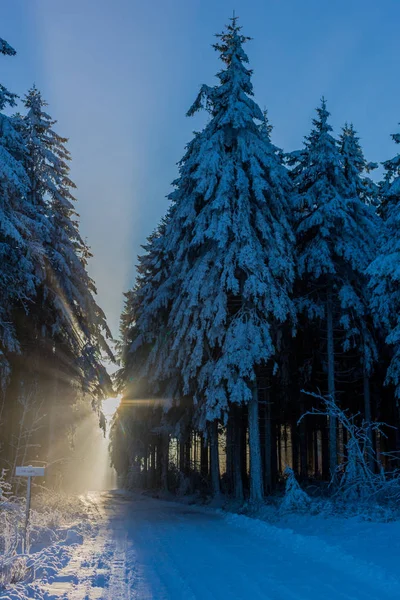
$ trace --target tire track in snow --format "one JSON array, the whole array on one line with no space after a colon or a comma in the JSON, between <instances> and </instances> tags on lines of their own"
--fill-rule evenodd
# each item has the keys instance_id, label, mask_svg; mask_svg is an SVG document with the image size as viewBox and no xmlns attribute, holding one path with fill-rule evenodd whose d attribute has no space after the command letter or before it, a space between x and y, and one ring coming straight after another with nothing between
<instances>
[{"instance_id":1,"label":"tire track in snow","mask_svg":"<svg viewBox=\"0 0 400 600\"><path fill-rule=\"evenodd\" d=\"M137 559L150 583L154 600L272 600L310 600L315 597L327 600L398 600L400 593L397 580L381 577L379 572L374 580L374 565L368 565L370 573L365 581L366 570L361 569L362 561L355 560L345 569L346 557L338 561L338 551L322 540L314 540L311 544L306 536L288 535L277 527L260 537L260 532L251 529L250 524L261 531L266 524L246 518L246 524L229 522L230 517L224 517L216 513L173 503L159 501L144 497L120 496L120 500L114 507L116 520L123 518L128 535L135 548Z\"/></svg>"}]
</instances>

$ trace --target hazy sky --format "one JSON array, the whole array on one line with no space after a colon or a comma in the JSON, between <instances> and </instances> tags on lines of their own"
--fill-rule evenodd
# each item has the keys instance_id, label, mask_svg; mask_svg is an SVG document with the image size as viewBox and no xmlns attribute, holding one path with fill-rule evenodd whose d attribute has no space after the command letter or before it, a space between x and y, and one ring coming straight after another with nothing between
<instances>
[{"instance_id":1,"label":"hazy sky","mask_svg":"<svg viewBox=\"0 0 400 600\"><path fill-rule=\"evenodd\" d=\"M255 39L247 45L257 102L268 109L273 128L273 142L289 151L298 147L309 130L314 109L322 95L326 95L333 125L338 129L346 120L353 121L362 139L367 159L379 161L390 157L397 151L390 137L400 119L400 39L399 34L400 0L234 0L144 0L0 0L1 18L0 35L18 50L15 58L1 58L0 81L21 96L34 81L49 103L49 112L58 122L58 132L70 138L69 147L73 155L72 177L77 184L81 228L95 255L89 269L98 286L99 301L116 336L123 299L122 294L133 282L136 257L145 239L168 208L166 196L177 173L176 166L192 133L202 121L185 118L186 113L202 82L212 84L220 65L212 47L213 33L220 32L235 8L246 33Z\"/></svg>"}]
</instances>

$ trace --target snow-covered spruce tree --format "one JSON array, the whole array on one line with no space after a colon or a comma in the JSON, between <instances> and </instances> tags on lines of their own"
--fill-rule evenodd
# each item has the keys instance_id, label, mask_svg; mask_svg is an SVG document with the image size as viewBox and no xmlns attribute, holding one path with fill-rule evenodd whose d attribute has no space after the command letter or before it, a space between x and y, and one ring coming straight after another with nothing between
<instances>
[{"instance_id":1,"label":"snow-covered spruce tree","mask_svg":"<svg viewBox=\"0 0 400 600\"><path fill-rule=\"evenodd\" d=\"M0 83L0 110L3 110L7 105L11 106L15 106L15 102L17 95L11 92L5 87ZM16 52L4 39L0 38L0 55L15 56Z\"/></svg>"},{"instance_id":2,"label":"snow-covered spruce tree","mask_svg":"<svg viewBox=\"0 0 400 600\"><path fill-rule=\"evenodd\" d=\"M343 166L346 179L353 193L369 206L376 206L378 201L378 185L367 175L377 167L377 163L367 162L364 156L359 139L353 125L346 124L343 128L339 140L339 146L343 161ZM360 292L362 293L365 310L365 319L362 325L361 344L361 358L363 366L364 417L367 424L369 424L370 448L373 448L371 421L370 377L373 366L377 359L378 352L374 340L374 328L372 322L373 317L369 305L368 275L361 279ZM374 240L371 240L371 248L376 254L378 247L379 232L382 228L382 222L376 218L376 231ZM375 467L371 452L368 457L371 470Z\"/></svg>"},{"instance_id":3,"label":"snow-covered spruce tree","mask_svg":"<svg viewBox=\"0 0 400 600\"><path fill-rule=\"evenodd\" d=\"M171 257L165 248L165 231L170 215L168 214L161 222L154 232L148 237L147 242L143 247L144 253L138 258L137 275L134 287L126 295L125 307L121 319L121 341L119 345L120 356L122 365L118 378L125 390L128 380L146 378L148 374L147 356L152 352L160 352L165 351L169 335L166 327L171 291L173 282L170 276L170 267ZM159 385L161 379L157 371L153 375L153 392L157 391L154 387L154 383Z\"/></svg>"},{"instance_id":4,"label":"snow-covered spruce tree","mask_svg":"<svg viewBox=\"0 0 400 600\"><path fill-rule=\"evenodd\" d=\"M291 186L287 173L274 149L260 130L264 115L252 98L251 71L246 68L248 60L242 45L249 39L242 35L235 17L214 45L226 67L218 73L219 84L213 87L204 85L189 112L189 116L205 107L210 113L210 121L201 133L196 135L180 165L180 174L171 197L173 209L164 234L165 248L172 256L169 278L172 282L168 320L169 343L167 353L163 351L164 340L158 339L149 357L148 372L156 372L158 378L167 380L178 371L181 377L181 388L174 391L176 396L193 395L198 423L204 429L206 425L226 416L232 404L248 404L249 416L251 501L261 501L263 493L259 430L258 425L257 367L270 361L275 353L275 336L277 328L292 315L292 304L289 295L293 279L292 232L288 216L288 198ZM153 310L152 304L143 307L144 315Z\"/></svg>"},{"instance_id":5,"label":"snow-covered spruce tree","mask_svg":"<svg viewBox=\"0 0 400 600\"><path fill-rule=\"evenodd\" d=\"M378 200L378 195L379 189L376 183L368 176L370 172L377 168L377 163L369 162L365 159L358 135L353 125L346 123L342 129L339 139L339 144L340 152L342 156L344 172L346 179L356 195L365 203L369 205L376 205Z\"/></svg>"},{"instance_id":6,"label":"snow-covered spruce tree","mask_svg":"<svg viewBox=\"0 0 400 600\"><path fill-rule=\"evenodd\" d=\"M144 253L138 258L137 275L134 287L125 294L125 304L120 326L121 340L118 345L121 367L116 376L117 387L123 396L121 409L116 415L114 425L110 434L113 451L112 455L116 468L129 468L133 465L141 465L142 475L138 474L144 486L147 478L147 467L148 459L157 440L157 453L162 459L162 488L167 489L167 475L169 434L173 431L174 437L182 438L184 434L178 421L173 429L167 419L167 412L171 405L169 401L168 383L150 377L146 369L147 359L159 337L167 346L168 333L166 329L166 318L169 302L168 256L164 253L163 240L168 214L148 239L143 247ZM127 427L136 432L135 441L129 440L130 463L119 460L119 453L124 454L124 445L120 443L119 438L121 427ZM144 313L143 306L151 306L152 309ZM158 431L156 436L152 430Z\"/></svg>"},{"instance_id":7,"label":"snow-covered spruce tree","mask_svg":"<svg viewBox=\"0 0 400 600\"><path fill-rule=\"evenodd\" d=\"M23 165L24 149L23 140L14 126L11 118L0 112L0 383L3 388L9 375L9 359L11 355L19 352L20 346L16 336L13 311L17 308L25 312L35 294L36 283L43 263L41 253L41 235L45 225L45 219L41 213L37 213L28 198L29 181ZM4 86L0 85L0 111L7 106L11 107L15 106L16 95L8 91ZM5 41L0 39L0 53L11 56L16 53Z\"/></svg>"},{"instance_id":8,"label":"snow-covered spruce tree","mask_svg":"<svg viewBox=\"0 0 400 600\"><path fill-rule=\"evenodd\" d=\"M360 197L361 173L355 146L345 154L331 133L332 129L328 122L329 115L324 98L317 112L318 118L313 121L314 128L306 139L304 149L293 154L293 161L296 165L292 173L295 187L294 204L296 215L297 256L298 276L302 284L302 296L298 300L299 310L307 315L308 319L324 320L326 327L326 342L328 394L335 399L335 340L334 329L341 329L343 333L341 342L344 350L356 347L368 373L375 358L375 347L371 333L365 290L365 271L375 252L374 248L378 225L372 208ZM335 474L337 462L336 419L332 416L329 420L330 438L330 471L333 478Z\"/></svg>"},{"instance_id":9,"label":"snow-covered spruce tree","mask_svg":"<svg viewBox=\"0 0 400 600\"><path fill-rule=\"evenodd\" d=\"M18 338L24 346L24 352L19 361L13 360L17 368L6 397L11 400L24 395L31 399L32 414L41 411L41 431L35 432L36 439L29 442L41 448L41 459L50 459L46 449L55 448L56 429L66 424L65 413L80 395L87 394L96 407L99 396L111 393L110 380L101 361L102 352L110 354L104 335L109 335L104 315L94 300L95 287L86 270L89 251L80 236L71 191L74 185L69 178L69 155L64 145L66 140L52 131L53 122L43 109L45 104L36 88L32 88L24 100L28 115L13 117L12 124L22 142L22 160L25 176L25 198L36 219L41 218L41 227L37 234L39 257L35 257L31 299L25 310L16 314L16 327ZM48 427L48 437L43 432L43 427ZM17 258L21 260L20 250Z\"/></svg>"},{"instance_id":10,"label":"snow-covered spruce tree","mask_svg":"<svg viewBox=\"0 0 400 600\"><path fill-rule=\"evenodd\" d=\"M383 163L385 174L384 178L380 185L379 194L380 205L379 211L383 218L385 226L380 239L380 245L378 255L369 267L368 272L370 276L370 285L372 292L371 305L378 322L384 327L387 336L386 341L393 349L393 353L387 373L386 382L395 385L396 406L399 407L400 389L400 273L399 269L400 253L400 236L399 232L400 216L400 153L395 157ZM393 134L392 137L395 143L400 143L400 134Z\"/></svg>"},{"instance_id":11,"label":"snow-covered spruce tree","mask_svg":"<svg viewBox=\"0 0 400 600\"><path fill-rule=\"evenodd\" d=\"M10 292L12 278L13 264L6 259L19 236L18 233L19 215L13 215L13 199L23 192L26 183L25 174L20 164L9 152L7 140L10 136L9 122L6 116L0 113L1 138L0 143L0 177L1 193L0 216L0 260L1 264L0 279L0 295L1 299L0 308L0 381L3 388L9 372L9 364L6 357L8 352L18 351L18 345L9 312L9 307L12 296ZM4 86L0 84L0 111L8 105L15 105L15 94L10 93ZM6 41L0 38L0 53L4 55L15 55L15 51L10 47ZM8 130L8 135L4 136L4 129Z\"/></svg>"},{"instance_id":12,"label":"snow-covered spruce tree","mask_svg":"<svg viewBox=\"0 0 400 600\"><path fill-rule=\"evenodd\" d=\"M28 111L20 126L26 149L26 169L29 180L29 194L32 204L45 207L49 222L48 235L44 241L46 261L46 274L41 295L42 304L38 309L48 311L46 322L41 323L42 327L41 335L52 341L52 352L61 354L60 361L68 364L86 391L99 392L109 381L104 368L100 362L102 354L112 356L105 337L111 338L104 314L95 301L96 287L87 272L87 262L90 256L89 249L81 237L74 204L75 199L71 191L76 187L69 177L69 168L70 155L65 145L67 141L52 129L56 122L44 110L46 103L34 85L25 97L24 104Z\"/></svg>"}]
</instances>

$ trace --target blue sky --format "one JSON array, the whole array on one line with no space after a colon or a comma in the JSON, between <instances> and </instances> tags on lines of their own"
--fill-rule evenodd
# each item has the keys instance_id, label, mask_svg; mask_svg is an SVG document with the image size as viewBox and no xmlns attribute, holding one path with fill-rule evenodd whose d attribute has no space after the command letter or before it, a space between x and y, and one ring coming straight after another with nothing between
<instances>
[{"instance_id":1,"label":"blue sky","mask_svg":"<svg viewBox=\"0 0 400 600\"><path fill-rule=\"evenodd\" d=\"M220 67L217 55L211 47L213 34L220 31L235 9L246 34L254 38L246 47L254 73L255 100L267 108L274 128L273 142L289 151L298 148L309 130L314 111L322 94L326 96L336 132L345 121L353 121L361 137L367 160L383 161L398 151L390 138L400 120L400 37L397 30L400 17L400 0L373 1L369 0L234 0L158 0L147 2L132 0L1 0L1 34L18 51L16 58L2 58L1 82L21 96L34 81L49 103L49 112L58 122L58 132L70 138L69 147L73 155L72 176L78 186L78 211L81 216L81 229L95 254L89 269L98 286L100 304L106 312L113 332L117 335L123 292L133 283L135 261L140 247L167 209L166 196L177 173L176 163L182 156L193 130L202 126L202 118L188 119L185 115L202 82L212 84Z\"/></svg>"}]
</instances>

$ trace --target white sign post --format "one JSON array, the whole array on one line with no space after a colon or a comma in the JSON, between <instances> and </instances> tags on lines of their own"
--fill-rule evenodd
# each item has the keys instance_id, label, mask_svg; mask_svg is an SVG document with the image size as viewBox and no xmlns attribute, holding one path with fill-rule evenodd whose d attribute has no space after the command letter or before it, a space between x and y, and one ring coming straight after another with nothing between
<instances>
[{"instance_id":1,"label":"white sign post","mask_svg":"<svg viewBox=\"0 0 400 600\"><path fill-rule=\"evenodd\" d=\"M27 486L26 514L25 520L24 539L24 552L26 552L26 541L27 531L29 520L30 511L31 493L31 478L34 476L45 476L45 467L35 467L31 466L26 466L16 467L16 476L28 477Z\"/></svg>"}]
</instances>

